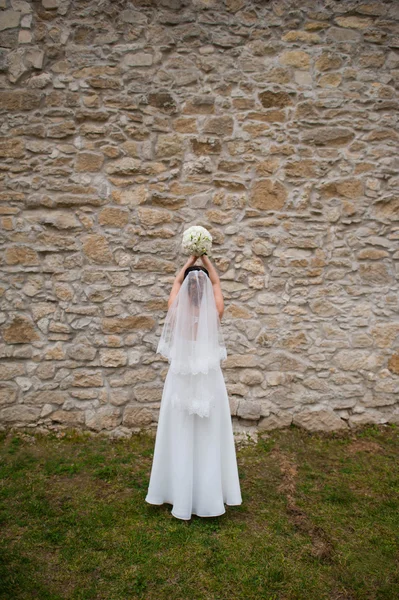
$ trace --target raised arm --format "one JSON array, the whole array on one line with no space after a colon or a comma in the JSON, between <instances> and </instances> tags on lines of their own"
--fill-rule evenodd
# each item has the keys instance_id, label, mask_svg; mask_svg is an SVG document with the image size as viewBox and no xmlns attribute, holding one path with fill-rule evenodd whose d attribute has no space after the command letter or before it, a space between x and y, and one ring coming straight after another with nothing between
<instances>
[{"instance_id":1,"label":"raised arm","mask_svg":"<svg viewBox=\"0 0 399 600\"><path fill-rule=\"evenodd\" d=\"M215 300L217 310L219 315L219 319L221 319L223 315L224 311L224 301L220 283L220 280L216 270L207 255L203 255L200 257L203 264L208 271L211 282L212 283Z\"/></svg>"},{"instance_id":2,"label":"raised arm","mask_svg":"<svg viewBox=\"0 0 399 600\"><path fill-rule=\"evenodd\" d=\"M177 295L182 284L184 279L184 273L187 268L194 265L197 259L197 256L191 256L176 276L171 290L168 302L168 309L169 309L174 300Z\"/></svg>"}]
</instances>

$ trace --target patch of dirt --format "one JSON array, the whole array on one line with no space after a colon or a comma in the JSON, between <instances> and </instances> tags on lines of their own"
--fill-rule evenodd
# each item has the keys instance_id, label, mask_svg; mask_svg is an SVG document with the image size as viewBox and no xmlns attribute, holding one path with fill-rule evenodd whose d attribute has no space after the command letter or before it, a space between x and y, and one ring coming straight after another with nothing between
<instances>
[{"instance_id":1,"label":"patch of dirt","mask_svg":"<svg viewBox=\"0 0 399 600\"><path fill-rule=\"evenodd\" d=\"M312 544L311 554L316 558L329 563L333 560L334 550L333 544L324 530L320 527L314 525L303 509L298 506L295 499L297 471L297 467L293 458L288 455L275 447L271 452L277 460L283 479L277 490L286 495L287 500L286 509L291 521L295 527L310 537Z\"/></svg>"},{"instance_id":2,"label":"patch of dirt","mask_svg":"<svg viewBox=\"0 0 399 600\"><path fill-rule=\"evenodd\" d=\"M351 444L347 446L347 451L352 454L357 452L361 452L382 453L384 452L384 448L379 444L375 442L371 441L363 440L354 440Z\"/></svg>"}]
</instances>

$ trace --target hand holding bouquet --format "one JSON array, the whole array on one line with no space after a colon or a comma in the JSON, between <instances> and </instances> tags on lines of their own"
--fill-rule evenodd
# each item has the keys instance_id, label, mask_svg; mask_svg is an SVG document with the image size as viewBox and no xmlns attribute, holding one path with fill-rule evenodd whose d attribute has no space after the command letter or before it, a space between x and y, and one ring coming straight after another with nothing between
<instances>
[{"instance_id":1,"label":"hand holding bouquet","mask_svg":"<svg viewBox=\"0 0 399 600\"><path fill-rule=\"evenodd\" d=\"M212 241L212 236L208 230L201 226L191 226L183 233L182 248L183 253L198 257L205 254L209 256L211 255Z\"/></svg>"}]
</instances>

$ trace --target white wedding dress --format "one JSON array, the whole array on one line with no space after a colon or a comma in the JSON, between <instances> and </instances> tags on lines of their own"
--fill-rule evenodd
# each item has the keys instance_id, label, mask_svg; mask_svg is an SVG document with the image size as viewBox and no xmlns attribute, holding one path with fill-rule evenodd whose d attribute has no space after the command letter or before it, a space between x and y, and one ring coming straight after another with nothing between
<instances>
[{"instance_id":1,"label":"white wedding dress","mask_svg":"<svg viewBox=\"0 0 399 600\"><path fill-rule=\"evenodd\" d=\"M235 506L242 503L235 448L228 396L223 374L220 365L204 373L189 375L176 373L169 369L165 380L161 403L151 472L146 502L156 505L167 503L173 506L171 513L176 518L188 520L192 514L202 517L212 517L224 514L226 510L224 505ZM209 416L200 416L197 403L198 393L201 397L201 407L208 407ZM192 412L187 406L191 403Z\"/></svg>"}]
</instances>

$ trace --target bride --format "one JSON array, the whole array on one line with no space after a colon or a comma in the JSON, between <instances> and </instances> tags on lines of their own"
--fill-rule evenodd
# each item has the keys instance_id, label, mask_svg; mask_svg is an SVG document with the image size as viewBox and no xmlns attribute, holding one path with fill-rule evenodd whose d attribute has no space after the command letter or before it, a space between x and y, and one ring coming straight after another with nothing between
<instances>
[{"instance_id":1,"label":"bride","mask_svg":"<svg viewBox=\"0 0 399 600\"><path fill-rule=\"evenodd\" d=\"M145 501L153 505L172 504L171 514L176 518L188 520L193 514L202 517L220 516L226 512L224 504L232 506L240 505L242 501L228 396L220 363L227 355L220 322L224 309L223 297L219 278L215 268L207 256L202 255L203 266L194 265L198 257L192 255L176 277L168 301L168 310L157 351L168 359L170 366L164 383L148 491Z\"/></svg>"}]
</instances>

